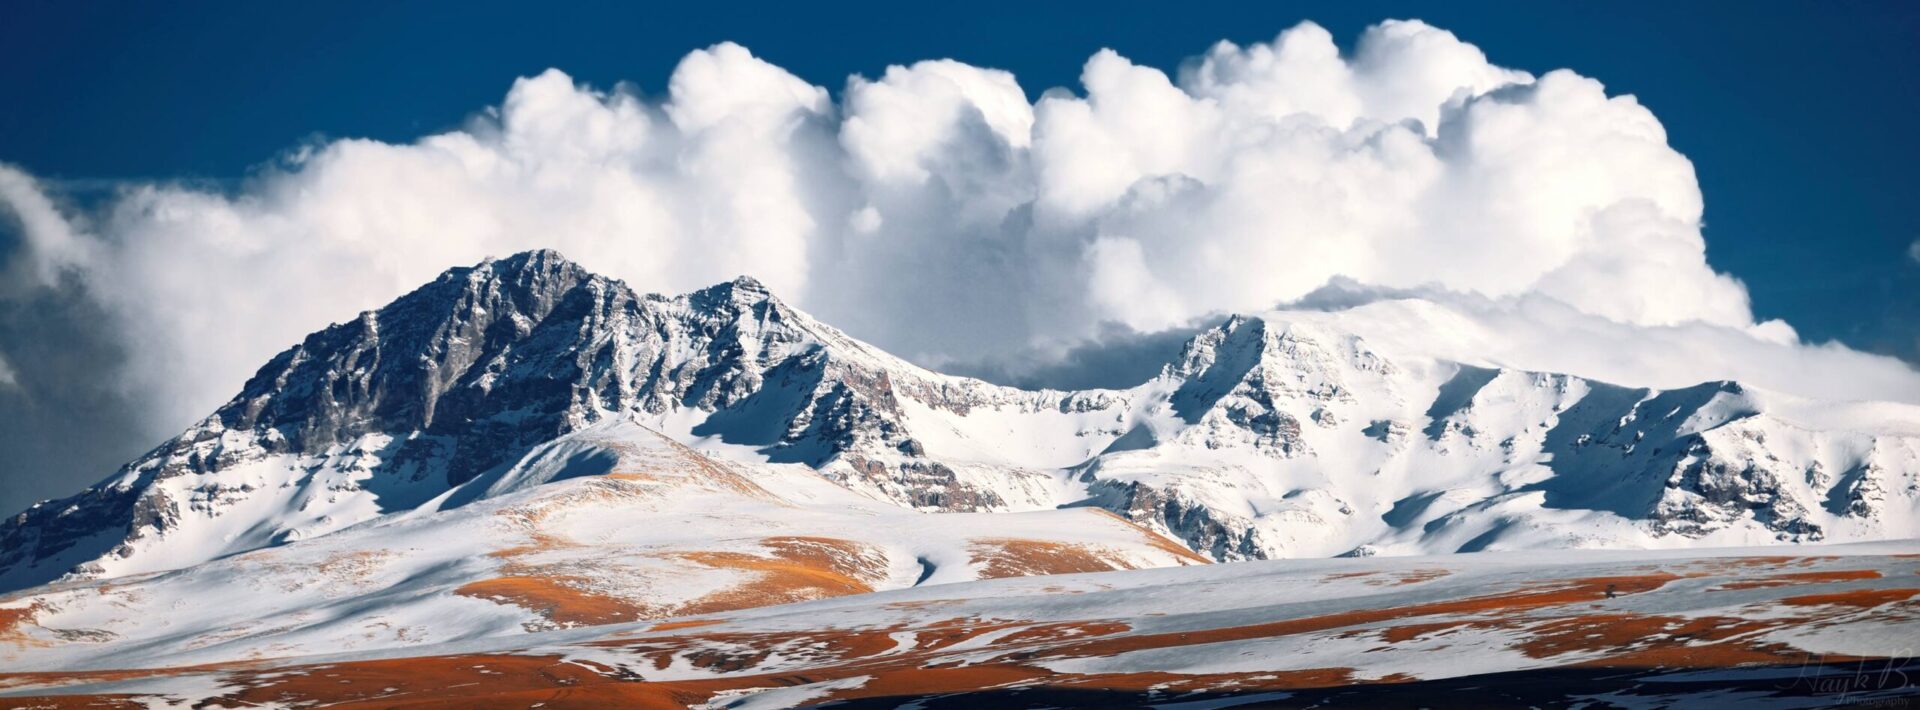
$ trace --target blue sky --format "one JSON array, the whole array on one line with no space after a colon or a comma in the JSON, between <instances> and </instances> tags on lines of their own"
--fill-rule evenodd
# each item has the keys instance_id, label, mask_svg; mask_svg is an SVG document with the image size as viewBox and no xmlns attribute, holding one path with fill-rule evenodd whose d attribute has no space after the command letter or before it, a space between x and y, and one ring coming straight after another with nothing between
<instances>
[{"instance_id":1,"label":"blue sky","mask_svg":"<svg viewBox=\"0 0 1920 710\"><path fill-rule=\"evenodd\" d=\"M837 91L852 72L876 77L887 65L940 56L1013 71L1032 95L1052 86L1073 86L1084 59L1100 47L1113 47L1137 62L1170 69L1216 40L1263 41L1304 18L1318 22L1347 44L1367 25L1388 17L1417 17L1452 30L1502 64L1537 72L1569 66L1649 105L1668 128L1670 143L1694 161L1705 195L1710 262L1747 282L1759 317L1784 317L1811 340L1838 339L1858 348L1920 358L1920 266L1907 252L1920 233L1912 196L1920 193L1920 143L1909 123L1920 111L1920 5L1890 2L1786 3L1363 3L1172 6L1151 4L979 3L933 7L888 4L844 5L824 12L788 4L639 6L613 3L539 8L498 3L197 3L187 10L150 3L48 3L12 4L0 26L0 83L0 159L83 186L120 177L231 179L298 142L318 136L402 140L455 125L479 107L493 105L512 78L555 66L599 87L632 80L649 94L688 50L731 39L814 83Z\"/></svg>"}]
</instances>

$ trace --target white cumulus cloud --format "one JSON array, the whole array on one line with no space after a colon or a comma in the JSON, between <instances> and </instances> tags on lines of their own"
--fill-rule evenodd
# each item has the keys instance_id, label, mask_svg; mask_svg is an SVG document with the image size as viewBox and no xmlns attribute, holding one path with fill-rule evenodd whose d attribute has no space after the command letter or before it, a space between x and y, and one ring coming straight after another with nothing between
<instances>
[{"instance_id":1,"label":"white cumulus cloud","mask_svg":"<svg viewBox=\"0 0 1920 710\"><path fill-rule=\"evenodd\" d=\"M691 52L659 87L592 89L555 70L514 82L503 101L461 129L399 144L347 139L316 146L231 193L161 183L129 188L101 209L74 214L24 171L0 166L0 201L25 229L25 249L3 278L14 293L76 277L136 354L125 376L166 421L185 422L226 398L255 367L311 330L387 301L448 267L534 247L551 247L644 291L681 292L745 273L851 333L934 367L1019 353L1059 353L1115 328L1152 333L1218 311L1254 311L1303 297L1338 277L1383 288L1433 288L1497 302L1538 303L1608 324L1608 337L1694 337L1733 353L1751 345L1802 364L1838 346L1802 347L1785 323L1755 323L1744 286L1705 262L1701 194L1691 163L1667 144L1664 127L1644 105L1569 70L1535 76L1494 65L1476 46L1419 21L1390 21L1367 30L1349 56L1310 22L1248 47L1220 42L1173 75L1103 50L1085 62L1078 92L1052 91L1032 103L1013 74L948 60L926 61L848 80L842 100L731 43ZM1897 362L1853 353L1893 379L1915 376ZM1802 393L1841 396L1862 390L1813 380Z\"/></svg>"},{"instance_id":2,"label":"white cumulus cloud","mask_svg":"<svg viewBox=\"0 0 1920 710\"><path fill-rule=\"evenodd\" d=\"M1480 365L1569 374L1607 382L1658 388L1678 388L1709 381L1733 380L1770 390L1844 400L1894 400L1920 403L1920 379L1905 362L1832 344L1801 344L1789 330L1738 328L1699 323L1655 327L1623 323L1579 310L1553 298L1538 294L1493 298L1427 288L1397 290L1366 287L1341 279L1291 307L1334 312L1339 326L1360 335L1375 349L1389 356L1415 354Z\"/></svg>"}]
</instances>

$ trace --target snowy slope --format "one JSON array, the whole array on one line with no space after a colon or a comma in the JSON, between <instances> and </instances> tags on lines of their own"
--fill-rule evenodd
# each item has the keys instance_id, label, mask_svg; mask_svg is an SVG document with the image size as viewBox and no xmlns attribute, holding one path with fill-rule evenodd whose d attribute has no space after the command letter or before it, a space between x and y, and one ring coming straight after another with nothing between
<instances>
[{"instance_id":1,"label":"snowy slope","mask_svg":"<svg viewBox=\"0 0 1920 710\"><path fill-rule=\"evenodd\" d=\"M688 444L722 450L744 461L814 465L851 487L931 510L1049 509L1073 497L1056 470L1084 458L1101 444L1099 434L1082 441L1080 428L1099 424L1091 413L1126 404L1112 393L1026 392L928 372L886 355L786 306L748 278L678 297L638 296L623 284L590 274L551 252L532 252L450 272L378 311L321 331L273 359L221 410L92 488L68 499L39 504L0 525L0 589L18 589L58 578L71 570L92 578L176 568L330 532L413 509L477 477L493 475L532 448L598 421L635 418ZM1050 435L1027 441L980 439L1042 420ZM909 433L909 415L930 435L926 444Z\"/></svg>"},{"instance_id":2,"label":"snowy slope","mask_svg":"<svg viewBox=\"0 0 1920 710\"><path fill-rule=\"evenodd\" d=\"M1360 331L1403 332L1403 321L1432 316L1433 303L1404 301L1372 304L1360 312L1276 312L1232 320L1196 338L1160 378L1160 388L1172 391L1106 452L1077 469L1102 505L1166 529L1219 559L1425 553L1552 547L1674 547L1897 538L1920 535L1920 408L1895 403L1816 403L1723 382L1665 391L1423 356L1413 348L1377 349Z\"/></svg>"},{"instance_id":3,"label":"snowy slope","mask_svg":"<svg viewBox=\"0 0 1920 710\"><path fill-rule=\"evenodd\" d=\"M862 496L828 482L805 466L730 463L708 457L628 420L606 420L536 448L510 466L460 485L418 508L326 535L210 561L181 570L52 585L0 598L0 665L14 671L172 665L411 646L735 609L824 597L1007 576L1205 564L1176 543L1093 508L1007 513L923 514Z\"/></svg>"},{"instance_id":4,"label":"snowy slope","mask_svg":"<svg viewBox=\"0 0 1920 710\"><path fill-rule=\"evenodd\" d=\"M123 699L185 704L317 706L356 701L383 705L595 707L788 707L838 700L847 707L1226 706L1259 702L1291 707L1360 706L1819 707L1913 697L1911 642L1920 631L1920 545L1910 542L1803 547L1797 556L1759 548L1694 551L1563 551L1392 558L1274 561L937 585L653 623L573 629L411 648L406 654L357 652L312 658L167 670L0 674L0 699L27 705Z\"/></svg>"},{"instance_id":5,"label":"snowy slope","mask_svg":"<svg viewBox=\"0 0 1920 710\"><path fill-rule=\"evenodd\" d=\"M1667 390L1621 386L1470 356L1472 334L1445 305L1408 297L1333 311L1279 311L1235 318L1194 338L1158 378L1126 390L1027 391L925 371L795 311L747 277L682 296L643 295L543 250L453 270L386 307L316 333L271 361L217 413L76 497L40 504L0 524L0 590L19 590L63 577L106 579L183 567L441 509L450 496L481 497L475 480L523 491L534 484L504 476L525 456L602 422L630 421L732 462L785 466L904 511L1002 513L1094 505L1166 534L1216 560L1578 547L1649 548L1899 538L1920 535L1920 409L1906 404L1808 402L1723 381Z\"/></svg>"}]
</instances>

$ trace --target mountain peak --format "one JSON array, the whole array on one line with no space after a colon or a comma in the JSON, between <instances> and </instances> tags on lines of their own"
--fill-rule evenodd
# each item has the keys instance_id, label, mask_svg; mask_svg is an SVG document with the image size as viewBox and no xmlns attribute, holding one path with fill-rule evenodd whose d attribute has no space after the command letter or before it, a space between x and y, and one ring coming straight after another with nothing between
<instances>
[{"instance_id":1,"label":"mountain peak","mask_svg":"<svg viewBox=\"0 0 1920 710\"><path fill-rule=\"evenodd\" d=\"M727 283L737 290L766 293L769 292L764 284L751 276L742 274L736 277Z\"/></svg>"},{"instance_id":2,"label":"mountain peak","mask_svg":"<svg viewBox=\"0 0 1920 710\"><path fill-rule=\"evenodd\" d=\"M585 270L555 249L541 248L516 253L497 259L490 257L477 266L481 269L491 269L500 273L543 272L550 273L560 271Z\"/></svg>"},{"instance_id":3,"label":"mountain peak","mask_svg":"<svg viewBox=\"0 0 1920 710\"><path fill-rule=\"evenodd\" d=\"M781 303L764 284L750 276L742 275L731 280L713 285L688 294L688 299L695 307L705 310L726 307L738 308L755 306L764 303Z\"/></svg>"},{"instance_id":4,"label":"mountain peak","mask_svg":"<svg viewBox=\"0 0 1920 710\"><path fill-rule=\"evenodd\" d=\"M473 266L450 269L443 278L463 276L469 284L487 283L502 284L508 291L545 290L563 290L583 281L602 278L553 249L538 249L513 254L503 258L489 258Z\"/></svg>"}]
</instances>

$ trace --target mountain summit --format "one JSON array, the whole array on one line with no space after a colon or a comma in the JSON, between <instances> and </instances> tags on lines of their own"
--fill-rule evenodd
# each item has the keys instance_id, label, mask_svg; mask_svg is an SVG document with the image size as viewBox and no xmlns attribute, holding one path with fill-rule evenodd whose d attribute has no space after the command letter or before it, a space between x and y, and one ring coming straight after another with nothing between
<instances>
[{"instance_id":1,"label":"mountain summit","mask_svg":"<svg viewBox=\"0 0 1920 710\"><path fill-rule=\"evenodd\" d=\"M0 589L20 589L64 576L96 579L169 569L331 533L369 521L449 511L498 492L500 480L552 442L609 422L629 422L708 455L752 465L790 465L859 496L918 512L1005 512L1097 505L1218 560L1570 546L1660 546L1866 539L1920 534L1920 410L1905 405L1816 403L1720 382L1664 392L1377 349L1344 325L1351 312L1283 311L1236 317L1196 336L1157 378L1127 390L1029 391L926 371L814 320L747 276L681 296L642 295L543 249L452 270L382 308L319 331L272 359L215 413L77 496L36 505L0 525ZM1375 303L1412 321L1436 303Z\"/></svg>"}]
</instances>

